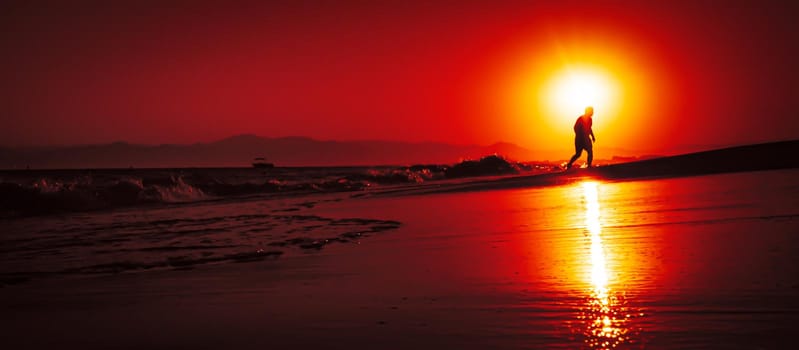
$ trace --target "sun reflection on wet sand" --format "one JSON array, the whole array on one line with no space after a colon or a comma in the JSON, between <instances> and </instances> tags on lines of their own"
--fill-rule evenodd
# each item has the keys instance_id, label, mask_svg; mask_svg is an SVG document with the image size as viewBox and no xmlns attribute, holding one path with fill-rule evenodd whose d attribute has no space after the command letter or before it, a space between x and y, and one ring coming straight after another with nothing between
<instances>
[{"instance_id":1,"label":"sun reflection on wet sand","mask_svg":"<svg viewBox=\"0 0 799 350\"><path fill-rule=\"evenodd\" d=\"M583 334L585 343L591 348L602 349L612 349L631 341L629 324L630 316L623 293L610 288L610 274L605 247L602 240L601 212L598 191L598 184L594 182L584 182L582 186L585 204L585 219L586 233L590 238L590 249L589 274L591 287L584 307L581 311L579 318L582 322L582 326L580 330Z\"/></svg>"}]
</instances>

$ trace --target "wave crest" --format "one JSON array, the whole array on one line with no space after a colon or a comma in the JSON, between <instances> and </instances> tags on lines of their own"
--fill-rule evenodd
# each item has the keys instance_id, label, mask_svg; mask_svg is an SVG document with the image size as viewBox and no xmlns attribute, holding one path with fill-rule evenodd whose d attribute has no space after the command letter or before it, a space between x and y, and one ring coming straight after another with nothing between
<instances>
[{"instance_id":1,"label":"wave crest","mask_svg":"<svg viewBox=\"0 0 799 350\"><path fill-rule=\"evenodd\" d=\"M146 185L142 179L133 177L127 177L103 184L99 184L88 177L83 177L78 180L72 181L61 181L45 178L37 179L28 185L24 184L4 182L0 183L0 210L7 213L13 213L25 215L52 213L62 211L85 211L149 203L172 203L196 201L210 198L203 191L188 184L180 177L174 177L165 183L154 185Z\"/></svg>"},{"instance_id":2,"label":"wave crest","mask_svg":"<svg viewBox=\"0 0 799 350\"><path fill-rule=\"evenodd\" d=\"M266 171L254 169L169 169L45 171L0 173L4 178L0 180L0 216L31 215L68 211L88 211L146 204L195 202L204 200L237 196L253 196L276 193L294 193L345 192L362 191L381 186L396 186L448 179L475 176L514 174L530 168L521 163L511 162L500 156L494 155L475 160L466 160L453 165L424 164L399 167L342 168L277 168Z\"/></svg>"}]
</instances>

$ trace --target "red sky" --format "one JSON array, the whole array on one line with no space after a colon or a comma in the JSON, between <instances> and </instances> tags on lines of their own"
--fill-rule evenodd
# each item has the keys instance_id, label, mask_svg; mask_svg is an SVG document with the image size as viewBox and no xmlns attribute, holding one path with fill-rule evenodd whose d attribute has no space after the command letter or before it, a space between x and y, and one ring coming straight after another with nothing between
<instances>
[{"instance_id":1,"label":"red sky","mask_svg":"<svg viewBox=\"0 0 799 350\"><path fill-rule=\"evenodd\" d=\"M549 2L451 1L424 2L398 1L173 2L158 1L102 2L26 2L0 4L0 90L3 109L0 124L0 146L81 144L120 141L155 144L210 141L245 132L272 137L298 135L324 139L377 139L487 144L506 140L533 149L570 149L571 120L551 124L539 109L510 114L506 94L508 81L522 77L533 67L560 60L609 66L632 93L619 97L625 107L613 116L602 115L602 106L596 106L597 146L668 153L686 145L722 145L799 138L799 88L797 10L769 2L676 1L666 3L553 1Z\"/></svg>"}]
</instances>

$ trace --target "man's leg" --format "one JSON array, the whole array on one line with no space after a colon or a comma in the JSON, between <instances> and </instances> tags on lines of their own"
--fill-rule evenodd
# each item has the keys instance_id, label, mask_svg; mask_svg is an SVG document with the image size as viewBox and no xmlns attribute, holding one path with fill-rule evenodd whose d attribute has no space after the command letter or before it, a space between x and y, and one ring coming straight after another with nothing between
<instances>
[{"instance_id":1,"label":"man's leg","mask_svg":"<svg viewBox=\"0 0 799 350\"><path fill-rule=\"evenodd\" d=\"M571 158L567 166L567 169L571 168L574 162L581 156L583 147L579 143L575 143L575 153Z\"/></svg>"},{"instance_id":2,"label":"man's leg","mask_svg":"<svg viewBox=\"0 0 799 350\"><path fill-rule=\"evenodd\" d=\"M590 167L592 166L593 155L593 151L591 146L589 145L590 146L586 147L587 157L587 166Z\"/></svg>"}]
</instances>

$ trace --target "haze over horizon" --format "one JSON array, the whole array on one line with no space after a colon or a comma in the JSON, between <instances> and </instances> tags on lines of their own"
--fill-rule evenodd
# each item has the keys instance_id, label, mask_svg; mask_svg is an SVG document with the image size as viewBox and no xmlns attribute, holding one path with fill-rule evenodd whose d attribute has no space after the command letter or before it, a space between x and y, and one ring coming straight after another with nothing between
<instances>
[{"instance_id":1,"label":"haze over horizon","mask_svg":"<svg viewBox=\"0 0 799 350\"><path fill-rule=\"evenodd\" d=\"M554 150L531 150L512 143L500 142L488 145L461 145L431 142L413 142L378 140L354 140L348 141L320 140L304 137L267 138L245 133L210 142L186 144L161 144L147 145L130 143L122 141L112 143L49 147L0 148L0 169L64 169L121 168L247 167L255 157L265 157L280 167L311 166L354 166L440 164L453 164L468 159L477 159L490 155L499 155L511 161L531 162L564 163L570 154ZM734 145L682 145L671 153L647 154L628 149L605 147L597 159L597 163L604 164L692 153L702 151L725 149ZM770 147L778 147L772 143Z\"/></svg>"},{"instance_id":2,"label":"haze over horizon","mask_svg":"<svg viewBox=\"0 0 799 350\"><path fill-rule=\"evenodd\" d=\"M160 146L167 145L184 146L213 143L239 137L256 137L266 139L307 139L322 142L390 142L414 144L440 144L456 146L490 146L500 144L508 144L529 149L531 151L539 151L547 153L556 152L563 152L556 147L545 149L531 149L520 144L503 140L483 143L466 143L439 141L424 139L414 141L386 138L361 138L349 139L319 138L301 135L289 135L279 136L261 135L253 133L240 133L221 137L183 142L160 142L156 140L152 142L136 142L124 139L120 139L101 142L83 142L64 144L42 144L20 145L8 145L0 143L0 148L15 149L60 148L87 146L96 146L122 143L131 145L150 146ZM693 152L718 148L739 146L753 144L786 141L793 140L793 138L786 138L782 139L754 140L749 142L735 143L722 143L712 144L708 143L684 144L676 145L662 154L673 154L677 152ZM607 149L618 150L624 150L627 155L648 155L652 152L639 152L631 148L615 147L602 147Z\"/></svg>"},{"instance_id":3,"label":"haze over horizon","mask_svg":"<svg viewBox=\"0 0 799 350\"><path fill-rule=\"evenodd\" d=\"M717 3L701 1L663 5L625 1L600 4L580 1L550 2L445 2L315 3L237 1L223 5L212 2L48 2L32 4L12 1L2 5L0 47L10 54L0 57L0 92L7 107L0 122L0 146L99 144L122 141L138 144L188 144L212 141L243 133L273 137L300 136L323 140L380 140L488 145L504 141L530 149L570 153L573 121L582 111L572 106L551 106L541 96L550 96L550 83L564 68L585 70L602 78L601 92L613 91L596 105L597 155L604 149L622 148L646 153L672 153L686 145L737 145L799 138L799 118L793 116L799 91L793 82L799 79L793 58L799 57L799 37L790 8L776 1Z\"/></svg>"},{"instance_id":4,"label":"haze over horizon","mask_svg":"<svg viewBox=\"0 0 799 350\"><path fill-rule=\"evenodd\" d=\"M56 147L0 148L0 169L49 169L154 167L161 168L188 167L235 167L248 166L253 158L266 156L268 160L279 166L340 166L436 164L451 164L464 159L477 159L486 155L497 154L518 161L542 160L543 153L531 151L510 143L497 143L489 145L457 145L431 142L413 143L398 141L345 141L317 140L305 137L266 138L253 135L238 135L207 143L144 145L119 142L102 144Z\"/></svg>"}]
</instances>

